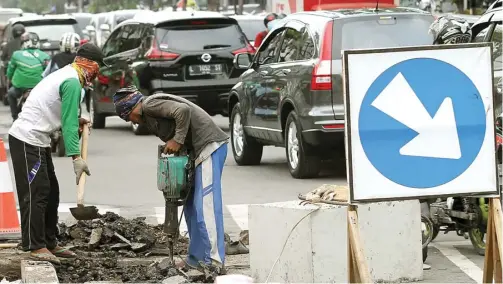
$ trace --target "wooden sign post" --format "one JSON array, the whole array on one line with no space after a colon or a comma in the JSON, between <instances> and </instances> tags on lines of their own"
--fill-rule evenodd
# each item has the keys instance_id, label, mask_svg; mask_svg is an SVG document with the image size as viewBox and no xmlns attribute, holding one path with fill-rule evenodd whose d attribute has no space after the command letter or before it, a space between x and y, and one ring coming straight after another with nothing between
<instances>
[{"instance_id":1,"label":"wooden sign post","mask_svg":"<svg viewBox=\"0 0 503 284\"><path fill-rule=\"evenodd\" d=\"M501 202L499 198L491 198L489 205L489 212L486 235L486 246L484 267L483 274L483 283L503 283L502 272L502 264L501 260L502 256L502 248L501 244L503 231L502 230L502 213Z\"/></svg>"}]
</instances>

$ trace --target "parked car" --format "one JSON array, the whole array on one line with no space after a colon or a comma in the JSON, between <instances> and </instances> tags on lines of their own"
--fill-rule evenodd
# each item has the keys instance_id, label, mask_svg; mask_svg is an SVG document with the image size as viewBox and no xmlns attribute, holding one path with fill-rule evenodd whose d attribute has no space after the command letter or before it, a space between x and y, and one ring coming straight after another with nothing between
<instances>
[{"instance_id":1,"label":"parked car","mask_svg":"<svg viewBox=\"0 0 503 284\"><path fill-rule=\"evenodd\" d=\"M235 68L247 69L230 92L228 104L232 149L234 158L238 165L256 165L260 163L264 146L271 145L285 147L290 173L295 178L310 178L318 175L323 160L337 160L345 156L344 129L345 125L342 78L341 50L426 45L432 44L433 39L428 30L434 18L431 14L413 8L388 8L379 10L371 9L353 9L296 13L285 18L270 32L253 58L247 54L237 54L235 61ZM341 159L340 163L345 165L345 159Z\"/></svg>"},{"instance_id":2,"label":"parked car","mask_svg":"<svg viewBox=\"0 0 503 284\"><path fill-rule=\"evenodd\" d=\"M239 27L237 21L215 12L194 11L190 12L163 12L148 13L120 23L103 46L106 64L112 65L117 61L129 60L137 75L139 88L146 96L160 91L181 96L199 105L211 115L225 114L228 93L243 71L233 69L234 54L254 51ZM122 70L112 67L104 67L100 71L92 93L93 117L93 128L104 128L106 116L116 116L112 98L114 93L121 84L111 84L122 80L114 80ZM145 130L142 126L131 124L135 134L145 134Z\"/></svg>"},{"instance_id":3,"label":"parked car","mask_svg":"<svg viewBox=\"0 0 503 284\"><path fill-rule=\"evenodd\" d=\"M0 8L0 38L4 38L4 33L5 27L11 18L20 17L23 15L23 10L16 8ZM6 95L7 89L6 69L5 62L2 62L0 69L0 99L6 106L8 103ZM0 47L0 55L6 43Z\"/></svg>"},{"instance_id":4,"label":"parked car","mask_svg":"<svg viewBox=\"0 0 503 284\"><path fill-rule=\"evenodd\" d=\"M120 11L115 11L107 13L105 17L104 22L100 27L103 41L105 41L109 36L112 31L122 22L131 19L137 14L144 11L145 10L118 10Z\"/></svg>"},{"instance_id":5,"label":"parked car","mask_svg":"<svg viewBox=\"0 0 503 284\"><path fill-rule=\"evenodd\" d=\"M264 25L264 17L262 16L248 15L235 15L230 17L233 18L237 20L239 25L241 28L246 37L252 46L254 46L254 43L256 35L266 29Z\"/></svg>"},{"instance_id":6,"label":"parked car","mask_svg":"<svg viewBox=\"0 0 503 284\"><path fill-rule=\"evenodd\" d=\"M87 33L88 33L90 38L90 42L100 47L101 47L104 42L101 26L105 21L105 19L108 13L97 13L99 14L94 14L91 19L90 23L86 28Z\"/></svg>"},{"instance_id":7,"label":"parked car","mask_svg":"<svg viewBox=\"0 0 503 284\"><path fill-rule=\"evenodd\" d=\"M82 34L77 21L73 16L67 15L37 15L35 16L14 18L10 19L5 30L4 42L8 42L12 38L12 34L11 30L12 26L18 23L23 24L25 27L27 32L31 32L35 33L39 36L41 45L41 50L47 53L51 56L59 52L59 43L62 35L67 32L74 32L78 34Z\"/></svg>"},{"instance_id":8,"label":"parked car","mask_svg":"<svg viewBox=\"0 0 503 284\"><path fill-rule=\"evenodd\" d=\"M502 86L503 69L502 64L503 56L502 58L503 48L502 41L503 25L502 27L503 15L502 0L499 0L494 2L472 27L473 42L493 42L493 60L494 90L495 94L494 99L495 117L498 118L500 130L501 129L502 105L503 101ZM501 169L502 159L502 143L497 143L498 148L497 151L498 162Z\"/></svg>"},{"instance_id":9,"label":"parked car","mask_svg":"<svg viewBox=\"0 0 503 284\"><path fill-rule=\"evenodd\" d=\"M93 17L93 14L89 13L73 13L70 15L76 18L77 22L81 33L79 34L83 43L89 41L90 39L89 33L86 27L89 26Z\"/></svg>"}]
</instances>

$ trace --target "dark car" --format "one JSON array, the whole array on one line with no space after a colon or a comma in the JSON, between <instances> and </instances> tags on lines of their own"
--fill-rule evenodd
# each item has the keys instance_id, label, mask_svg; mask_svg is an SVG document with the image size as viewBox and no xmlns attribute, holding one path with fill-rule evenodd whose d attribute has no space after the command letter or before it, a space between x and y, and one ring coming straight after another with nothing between
<instances>
[{"instance_id":1,"label":"dark car","mask_svg":"<svg viewBox=\"0 0 503 284\"><path fill-rule=\"evenodd\" d=\"M197 104L211 115L225 113L228 93L243 71L233 68L234 54L254 51L235 20L214 12L165 12L147 13L121 23L112 33L103 46L106 64L113 65L117 61L130 60L137 77L139 87L146 96L157 92L164 92L181 96ZM120 85L121 80L115 80L116 76L121 76L117 67L106 67L101 69L92 93L94 128L105 128L105 117L116 115L112 99L113 94ZM133 125L133 129L136 134L146 133L141 126Z\"/></svg>"},{"instance_id":2,"label":"dark car","mask_svg":"<svg viewBox=\"0 0 503 284\"><path fill-rule=\"evenodd\" d=\"M426 45L433 44L432 36L428 33L429 27L434 20L431 14L412 8L387 8L382 10L363 9L305 12L290 15L277 24L264 40L253 59L245 54L237 54L235 62L236 68L249 68L242 76L229 95L228 107L230 113L231 141L234 158L239 165L254 165L260 163L264 146L270 145L285 147L290 173L294 178L306 178L318 176L322 160L334 160L345 157L344 134L345 123L342 80L341 50Z\"/></svg>"},{"instance_id":3,"label":"dark car","mask_svg":"<svg viewBox=\"0 0 503 284\"><path fill-rule=\"evenodd\" d=\"M40 49L52 56L57 53L59 53L60 48L59 45L61 37L65 32L73 32L81 35L82 33L75 18L69 15L46 15L42 16L36 15L38 16L22 17L10 19L5 31L6 36L3 40L9 41L12 37L11 29L14 24L19 23L23 24L25 27L27 32L32 32L37 34L40 39Z\"/></svg>"},{"instance_id":4,"label":"dark car","mask_svg":"<svg viewBox=\"0 0 503 284\"><path fill-rule=\"evenodd\" d=\"M472 27L473 42L493 42L493 59L494 89L494 100L495 116L498 120L500 124L499 126L501 129L502 103L502 83L503 69L502 64L503 56L502 58L503 48L502 41L503 25L502 27L503 15L502 0L497 0L488 9ZM502 147L501 143L498 143L498 156L498 163L502 164Z\"/></svg>"}]
</instances>

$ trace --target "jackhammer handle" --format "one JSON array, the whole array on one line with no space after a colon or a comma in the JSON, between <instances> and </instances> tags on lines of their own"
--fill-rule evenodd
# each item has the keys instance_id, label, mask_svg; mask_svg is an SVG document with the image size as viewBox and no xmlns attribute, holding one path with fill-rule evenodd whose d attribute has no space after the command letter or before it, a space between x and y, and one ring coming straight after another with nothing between
<instances>
[{"instance_id":1,"label":"jackhammer handle","mask_svg":"<svg viewBox=\"0 0 503 284\"><path fill-rule=\"evenodd\" d=\"M87 161L88 135L89 137L89 128L88 124L84 124L83 127L82 137L81 158L85 161ZM86 180L87 173L83 173L80 178L79 183L77 189L77 204L83 204L84 198L84 191Z\"/></svg>"}]
</instances>

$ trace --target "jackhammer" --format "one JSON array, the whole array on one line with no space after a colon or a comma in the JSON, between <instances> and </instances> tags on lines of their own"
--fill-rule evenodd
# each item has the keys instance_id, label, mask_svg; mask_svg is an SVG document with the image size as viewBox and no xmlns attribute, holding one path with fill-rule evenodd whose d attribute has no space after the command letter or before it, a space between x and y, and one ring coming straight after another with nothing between
<instances>
[{"instance_id":1,"label":"jackhammer","mask_svg":"<svg viewBox=\"0 0 503 284\"><path fill-rule=\"evenodd\" d=\"M168 245L170 261L174 264L174 247L179 236L179 228L183 215L183 210L179 220L178 218L178 206L184 206L189 196L193 192L194 170L194 165L191 153L186 149L181 149L176 155L168 156L163 154L164 145L159 145L158 151L157 185L159 190L163 192L165 203L165 214L164 231L168 237Z\"/></svg>"}]
</instances>

